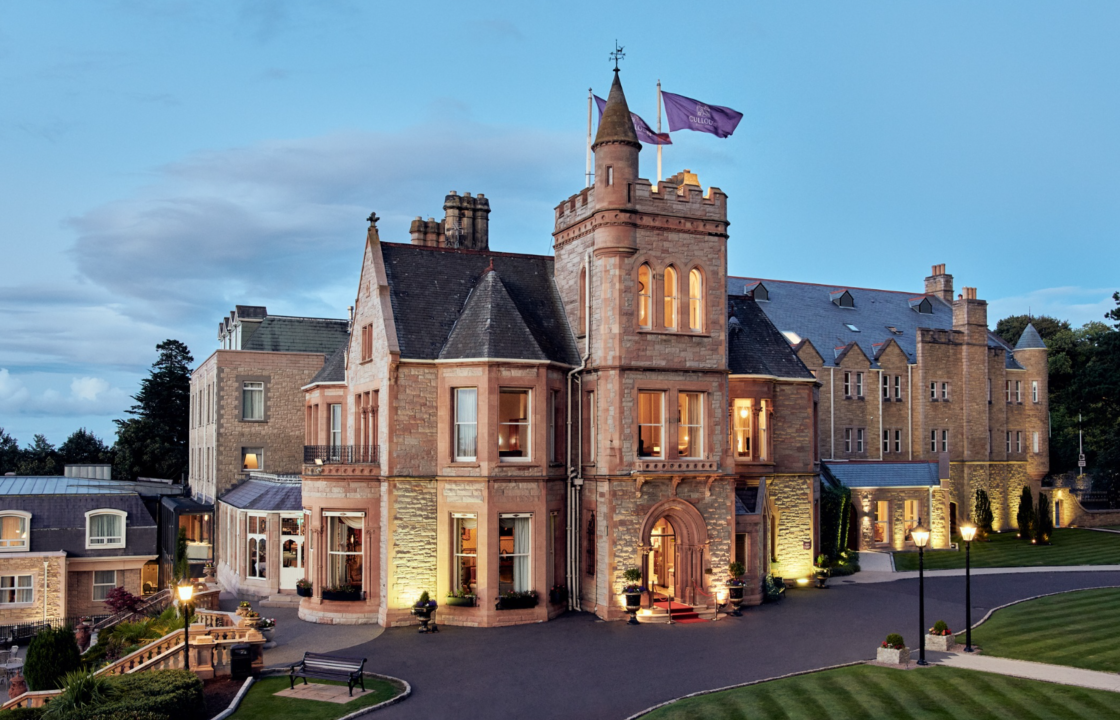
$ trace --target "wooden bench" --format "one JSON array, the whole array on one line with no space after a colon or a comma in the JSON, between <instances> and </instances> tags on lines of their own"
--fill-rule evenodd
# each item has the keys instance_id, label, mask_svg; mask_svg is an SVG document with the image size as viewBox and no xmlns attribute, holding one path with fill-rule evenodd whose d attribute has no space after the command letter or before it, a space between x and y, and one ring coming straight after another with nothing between
<instances>
[{"instance_id":1,"label":"wooden bench","mask_svg":"<svg viewBox=\"0 0 1120 720\"><path fill-rule=\"evenodd\" d=\"M303 677L305 686L308 678L342 681L347 683L350 696L352 696L354 684L359 684L364 692L364 665L367 659L306 652L301 662L290 667L290 683L293 690L296 677Z\"/></svg>"}]
</instances>

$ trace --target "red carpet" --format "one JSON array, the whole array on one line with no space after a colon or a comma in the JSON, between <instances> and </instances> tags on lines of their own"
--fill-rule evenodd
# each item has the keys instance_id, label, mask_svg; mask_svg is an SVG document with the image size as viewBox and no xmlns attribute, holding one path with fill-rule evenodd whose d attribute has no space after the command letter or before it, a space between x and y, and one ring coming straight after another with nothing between
<instances>
[{"instance_id":1,"label":"red carpet","mask_svg":"<svg viewBox=\"0 0 1120 720\"><path fill-rule=\"evenodd\" d=\"M700 617L698 613L694 611L692 606L674 602L672 604L672 620L681 624L710 622ZM670 604L664 601L653 602L654 606L663 610L669 610Z\"/></svg>"}]
</instances>

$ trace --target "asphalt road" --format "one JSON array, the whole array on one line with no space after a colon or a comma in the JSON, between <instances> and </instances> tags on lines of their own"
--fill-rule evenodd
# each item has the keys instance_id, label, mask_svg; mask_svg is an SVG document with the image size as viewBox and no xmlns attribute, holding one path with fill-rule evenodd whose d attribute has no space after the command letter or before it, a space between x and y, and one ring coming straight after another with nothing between
<instances>
[{"instance_id":1,"label":"asphalt road","mask_svg":"<svg viewBox=\"0 0 1120 720\"><path fill-rule=\"evenodd\" d=\"M390 629L372 641L351 647L345 653L368 657L367 669L405 679L413 685L413 697L375 714L379 720L402 718L505 719L546 718L619 720L652 705L688 693L847 662L870 659L886 633L900 632L913 649L919 636L917 580L906 580L877 584L848 584L835 580L828 590L797 589L781 602L747 609L743 616L706 624L628 626L621 622L604 623L584 614L570 614L548 623L507 628L483 629L442 626L439 634L421 635L409 628ZM973 620L978 621L988 609L1022 598L1061 590L1120 585L1120 572L1083 573L990 575L972 578ZM926 580L926 627L943 618L955 631L964 627L964 577Z\"/></svg>"}]
</instances>

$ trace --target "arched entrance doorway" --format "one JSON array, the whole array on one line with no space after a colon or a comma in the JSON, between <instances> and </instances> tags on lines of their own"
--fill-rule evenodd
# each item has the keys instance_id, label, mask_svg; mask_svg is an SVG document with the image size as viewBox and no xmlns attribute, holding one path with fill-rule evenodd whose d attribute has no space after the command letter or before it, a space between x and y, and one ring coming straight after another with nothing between
<instances>
[{"instance_id":1,"label":"arched entrance doorway","mask_svg":"<svg viewBox=\"0 0 1120 720\"><path fill-rule=\"evenodd\" d=\"M641 538L643 585L650 590L649 601L653 600L654 595L671 596L680 601L691 604L706 604L707 596L704 584L704 564L708 543L706 523L696 508L686 501L676 498L656 504L646 516L641 533Z\"/></svg>"}]
</instances>

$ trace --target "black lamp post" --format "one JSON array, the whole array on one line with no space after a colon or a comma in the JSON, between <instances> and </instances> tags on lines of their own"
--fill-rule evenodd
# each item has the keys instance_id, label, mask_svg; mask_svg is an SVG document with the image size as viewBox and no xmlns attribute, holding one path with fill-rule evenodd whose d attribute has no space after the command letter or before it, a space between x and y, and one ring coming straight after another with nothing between
<instances>
[{"instance_id":1,"label":"black lamp post","mask_svg":"<svg viewBox=\"0 0 1120 720\"><path fill-rule=\"evenodd\" d=\"M970 585L970 551L971 543L974 539L977 533L977 527L971 523L965 523L960 528L961 535L966 545L966 645L964 652L973 652L971 641L971 608Z\"/></svg>"},{"instance_id":2,"label":"black lamp post","mask_svg":"<svg viewBox=\"0 0 1120 720\"><path fill-rule=\"evenodd\" d=\"M911 535L915 544L918 548L919 554L919 609L920 643L919 659L916 665L923 666L928 664L925 658L925 645L926 627L924 617L924 549L930 540L930 531L920 524L911 530Z\"/></svg>"},{"instance_id":3,"label":"black lamp post","mask_svg":"<svg viewBox=\"0 0 1120 720\"><path fill-rule=\"evenodd\" d=\"M177 587L178 594L180 601L180 608L183 613L184 619L184 666L186 670L190 670L189 641L189 625L191 613L191 607L190 603L193 593L193 584L189 582L185 582Z\"/></svg>"}]
</instances>

